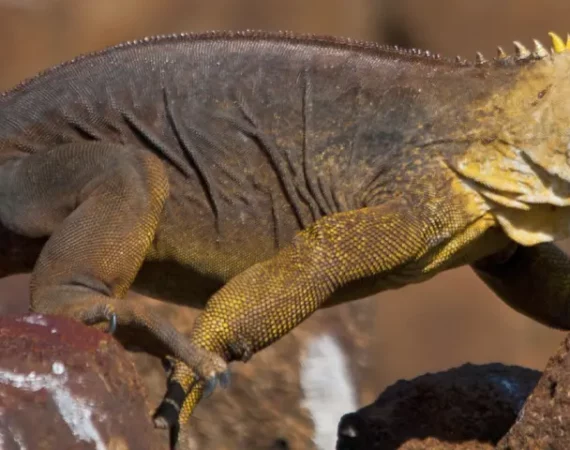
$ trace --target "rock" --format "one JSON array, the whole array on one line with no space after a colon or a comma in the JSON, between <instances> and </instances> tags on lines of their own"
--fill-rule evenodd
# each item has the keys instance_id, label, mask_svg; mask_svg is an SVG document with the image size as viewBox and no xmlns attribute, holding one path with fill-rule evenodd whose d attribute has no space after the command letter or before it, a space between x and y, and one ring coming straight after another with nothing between
<instances>
[{"instance_id":1,"label":"rock","mask_svg":"<svg viewBox=\"0 0 570 450\"><path fill-rule=\"evenodd\" d=\"M0 431L0 446L1 450L43 449L113 450L144 449L160 450L168 448L168 435L154 429L151 419L151 408L147 405L144 391L129 355L112 337L92 328L68 319L33 314L24 316L0 317Z\"/></svg>"},{"instance_id":2,"label":"rock","mask_svg":"<svg viewBox=\"0 0 570 450\"><path fill-rule=\"evenodd\" d=\"M540 376L540 372L516 366L505 366L500 364L474 365L467 364L444 372L423 375L410 381L399 381L385 390L374 403L342 417L338 429L337 450L384 449L414 450L427 449L449 450L454 449L491 450L513 424L527 397L535 386ZM524 447L513 446L518 449Z\"/></svg>"},{"instance_id":3,"label":"rock","mask_svg":"<svg viewBox=\"0 0 570 450\"><path fill-rule=\"evenodd\" d=\"M549 361L541 379L523 407L515 424L498 444L497 450L543 449L560 450L570 448L570 335L568 335L557 352Z\"/></svg>"}]
</instances>

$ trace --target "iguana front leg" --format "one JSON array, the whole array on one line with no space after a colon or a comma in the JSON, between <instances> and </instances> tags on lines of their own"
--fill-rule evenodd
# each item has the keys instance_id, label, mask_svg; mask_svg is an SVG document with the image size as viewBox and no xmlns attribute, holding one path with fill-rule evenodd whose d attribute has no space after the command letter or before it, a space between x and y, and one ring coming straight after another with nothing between
<instances>
[{"instance_id":1,"label":"iguana front leg","mask_svg":"<svg viewBox=\"0 0 570 450\"><path fill-rule=\"evenodd\" d=\"M37 312L65 315L92 325L116 317L118 323L146 328L169 348L175 356L189 364L196 364L205 351L194 346L167 321L155 315L141 304L123 298L141 265L151 244L168 191L168 180L161 161L151 153L140 149L99 143L65 145L9 161L0 166L0 221L11 230L21 235L31 237L49 236L32 273L31 286L31 309ZM214 367L223 370L226 363L221 359L212 361Z\"/></svg>"},{"instance_id":2,"label":"iguana front leg","mask_svg":"<svg viewBox=\"0 0 570 450\"><path fill-rule=\"evenodd\" d=\"M570 329L570 259L565 252L552 243L545 243L529 247L515 246L505 255L492 256L479 261L473 265L474 270L483 281L504 301L516 310L548 326L566 330Z\"/></svg>"},{"instance_id":3,"label":"iguana front leg","mask_svg":"<svg viewBox=\"0 0 570 450\"><path fill-rule=\"evenodd\" d=\"M191 337L193 343L229 361L244 360L279 339L308 317L327 301L335 291L353 281L370 277L403 276L403 268L410 277L421 270L419 260L432 251L441 248L469 224L463 213L457 213L451 203L436 205L431 208L421 204L416 208L402 198L383 205L324 217L296 236L291 244L269 260L251 267L231 280L209 300L204 311L197 319ZM184 394L197 381L192 372L184 370L177 365L171 378L167 397L159 408L156 419L158 424L176 426L173 422L177 417ZM187 420L198 398L192 393L180 412L180 424ZM205 372L198 367L199 374Z\"/></svg>"}]
</instances>

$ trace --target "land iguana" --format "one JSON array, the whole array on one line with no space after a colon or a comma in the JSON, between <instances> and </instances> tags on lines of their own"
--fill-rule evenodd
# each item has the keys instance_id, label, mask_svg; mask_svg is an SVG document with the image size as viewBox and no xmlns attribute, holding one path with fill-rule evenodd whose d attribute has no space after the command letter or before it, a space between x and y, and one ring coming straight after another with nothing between
<instances>
[{"instance_id":1,"label":"land iguana","mask_svg":"<svg viewBox=\"0 0 570 450\"><path fill-rule=\"evenodd\" d=\"M474 62L448 60L428 53L334 38L258 32L214 33L159 37L122 44L51 68L0 96L0 275L31 271L31 310L68 316L88 324L139 326L166 345L175 360L165 399L154 417L157 426L176 428L187 421L206 389L226 380L227 363L245 360L282 337L320 308L425 280L444 270L468 264L508 305L551 327L570 329L570 259L551 242L570 236L570 44L553 33L551 53L537 41L532 52L516 41L516 52L487 61L479 54ZM203 309L188 338L136 300L124 297L129 288L154 297Z\"/></svg>"}]
</instances>

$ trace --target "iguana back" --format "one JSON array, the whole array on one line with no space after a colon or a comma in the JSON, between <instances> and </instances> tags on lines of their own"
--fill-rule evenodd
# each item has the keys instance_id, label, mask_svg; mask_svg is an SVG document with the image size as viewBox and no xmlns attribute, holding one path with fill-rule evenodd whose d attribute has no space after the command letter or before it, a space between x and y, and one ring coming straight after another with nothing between
<instances>
[{"instance_id":1,"label":"iguana back","mask_svg":"<svg viewBox=\"0 0 570 450\"><path fill-rule=\"evenodd\" d=\"M172 190L164 211L166 217L156 233L155 258L178 261L209 277L223 282L255 262L264 261L289 242L295 233L324 215L380 203L402 194L404 184L412 188L418 173L427 173L441 148L431 151L433 144L464 134L472 119L454 105L488 95L514 70L507 67L499 80L481 77L481 69L419 54L352 41L249 32L164 37L129 43L79 58L49 70L0 97L0 162L15 155L40 151L66 142L93 141L131 145L152 152L165 162ZM465 147L460 141L445 147L450 153Z\"/></svg>"}]
</instances>

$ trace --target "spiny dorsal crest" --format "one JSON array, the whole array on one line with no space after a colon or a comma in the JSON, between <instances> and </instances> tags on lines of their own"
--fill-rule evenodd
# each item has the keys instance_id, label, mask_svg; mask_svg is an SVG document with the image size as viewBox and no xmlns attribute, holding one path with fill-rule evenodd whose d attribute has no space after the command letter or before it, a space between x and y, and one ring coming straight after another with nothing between
<instances>
[{"instance_id":1,"label":"spiny dorsal crest","mask_svg":"<svg viewBox=\"0 0 570 450\"><path fill-rule=\"evenodd\" d=\"M541 42L535 39L533 39L534 47L532 52L518 41L514 41L515 52L514 57L509 56L501 47L497 47L497 56L493 60L501 62L516 61L524 61L534 59L542 59L550 55L549 53ZM570 51L570 33L568 34L566 42L558 35L553 32L548 32L549 35L552 41L551 53L554 54ZM482 65L490 62L479 52L477 52L475 61L477 65Z\"/></svg>"}]
</instances>

